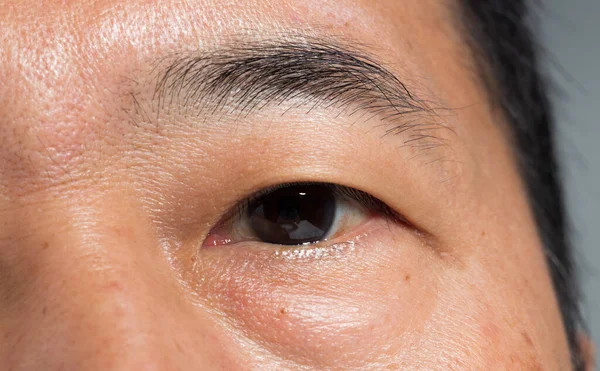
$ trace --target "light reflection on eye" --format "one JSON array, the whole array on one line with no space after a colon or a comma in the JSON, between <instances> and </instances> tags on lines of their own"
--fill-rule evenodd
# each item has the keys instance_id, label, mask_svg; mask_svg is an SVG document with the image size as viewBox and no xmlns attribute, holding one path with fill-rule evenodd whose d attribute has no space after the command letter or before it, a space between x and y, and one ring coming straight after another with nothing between
<instances>
[{"instance_id":1,"label":"light reflection on eye","mask_svg":"<svg viewBox=\"0 0 600 371\"><path fill-rule=\"evenodd\" d=\"M295 183L281 185L260 192L239 204L232 213L212 230L204 243L205 247L231 244L244 241L254 241L269 244L288 246L308 245L332 239L365 222L373 213L391 216L395 215L385 204L367 193L351 188L328 183Z\"/></svg>"}]
</instances>

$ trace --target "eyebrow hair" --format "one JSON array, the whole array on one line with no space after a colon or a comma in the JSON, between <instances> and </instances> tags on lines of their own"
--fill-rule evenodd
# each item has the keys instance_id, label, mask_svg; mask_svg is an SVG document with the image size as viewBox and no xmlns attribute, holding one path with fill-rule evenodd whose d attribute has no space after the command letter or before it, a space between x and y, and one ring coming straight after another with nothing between
<instances>
[{"instance_id":1,"label":"eyebrow hair","mask_svg":"<svg viewBox=\"0 0 600 371\"><path fill-rule=\"evenodd\" d=\"M316 108L337 109L346 114L353 115L358 112L366 112L392 122L401 116L419 113L429 113L433 111L424 100L418 98L392 73L364 52L335 42L306 38L296 40L287 38L283 40L270 40L226 45L212 51L188 53L176 57L164 68L159 70L153 98L158 103L158 111L176 102L186 113L195 112L199 115L203 113L236 112L247 115L266 106L288 103L293 107L309 106L309 111ZM386 134L403 132L417 126L413 121L387 129Z\"/></svg>"}]
</instances>

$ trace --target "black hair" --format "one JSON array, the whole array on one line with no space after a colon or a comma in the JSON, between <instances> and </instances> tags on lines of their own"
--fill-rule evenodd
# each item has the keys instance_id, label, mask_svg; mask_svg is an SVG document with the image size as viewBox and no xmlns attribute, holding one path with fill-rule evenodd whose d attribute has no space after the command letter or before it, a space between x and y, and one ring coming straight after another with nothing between
<instances>
[{"instance_id":1,"label":"black hair","mask_svg":"<svg viewBox=\"0 0 600 371\"><path fill-rule=\"evenodd\" d=\"M573 368L581 371L585 366L578 334L584 327L579 305L580 294L569 236L560 175L555 149L555 123L548 93L548 85L540 64L541 49L533 31L532 8L539 4L526 0L464 0L461 4L461 20L476 60L479 74L487 87L494 105L498 107L508 125L514 151L543 246L550 273L559 304L571 352Z\"/></svg>"}]
</instances>

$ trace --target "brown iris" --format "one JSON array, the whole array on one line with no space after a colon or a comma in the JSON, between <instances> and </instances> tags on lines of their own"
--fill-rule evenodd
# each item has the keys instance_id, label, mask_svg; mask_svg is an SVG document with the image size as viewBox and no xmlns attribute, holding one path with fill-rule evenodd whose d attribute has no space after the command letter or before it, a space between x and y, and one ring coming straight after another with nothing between
<instances>
[{"instance_id":1,"label":"brown iris","mask_svg":"<svg viewBox=\"0 0 600 371\"><path fill-rule=\"evenodd\" d=\"M253 202L248 209L251 229L261 241L274 244L287 245L298 245L314 243L325 239L333 224L335 216L336 198L334 191L325 185L298 185L278 189L260 197Z\"/></svg>"}]
</instances>

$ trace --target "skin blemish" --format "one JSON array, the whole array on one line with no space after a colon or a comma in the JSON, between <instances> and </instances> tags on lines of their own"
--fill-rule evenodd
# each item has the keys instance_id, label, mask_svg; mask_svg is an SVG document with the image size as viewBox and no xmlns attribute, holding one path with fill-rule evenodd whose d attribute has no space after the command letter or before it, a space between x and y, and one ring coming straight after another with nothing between
<instances>
[{"instance_id":1,"label":"skin blemish","mask_svg":"<svg viewBox=\"0 0 600 371\"><path fill-rule=\"evenodd\" d=\"M490 341L496 341L496 339L498 339L502 332L501 332L499 327L493 323L488 323L487 325L483 326L482 331L483 334L485 338L490 339Z\"/></svg>"},{"instance_id":2,"label":"skin blemish","mask_svg":"<svg viewBox=\"0 0 600 371\"><path fill-rule=\"evenodd\" d=\"M135 233L134 232L133 228L129 227L118 227L116 228L115 229L115 234L119 237L125 238L131 241L136 241Z\"/></svg>"},{"instance_id":3,"label":"skin blemish","mask_svg":"<svg viewBox=\"0 0 600 371\"><path fill-rule=\"evenodd\" d=\"M110 291L122 291L122 286L119 282L115 281L113 281L106 285L106 289Z\"/></svg>"},{"instance_id":4,"label":"skin blemish","mask_svg":"<svg viewBox=\"0 0 600 371\"><path fill-rule=\"evenodd\" d=\"M526 345L532 346L534 345L532 340L529 334L525 333L527 332L522 332L522 336L525 341L528 344Z\"/></svg>"},{"instance_id":5,"label":"skin blemish","mask_svg":"<svg viewBox=\"0 0 600 371\"><path fill-rule=\"evenodd\" d=\"M42 250L45 250L49 248L49 243L48 241L44 241L41 246Z\"/></svg>"}]
</instances>

